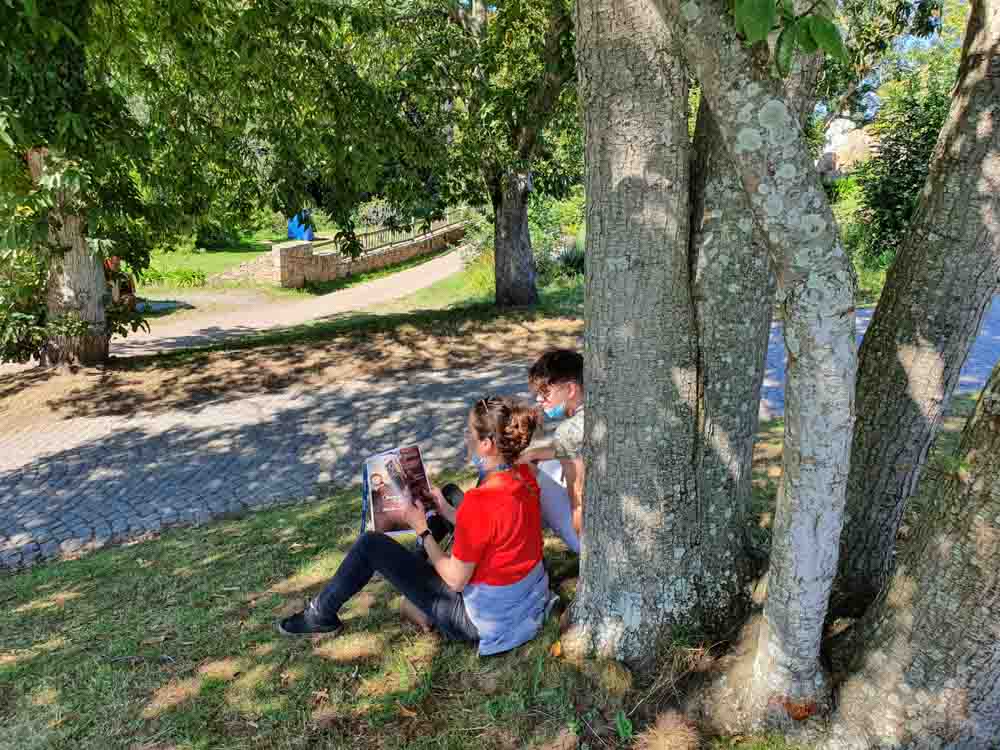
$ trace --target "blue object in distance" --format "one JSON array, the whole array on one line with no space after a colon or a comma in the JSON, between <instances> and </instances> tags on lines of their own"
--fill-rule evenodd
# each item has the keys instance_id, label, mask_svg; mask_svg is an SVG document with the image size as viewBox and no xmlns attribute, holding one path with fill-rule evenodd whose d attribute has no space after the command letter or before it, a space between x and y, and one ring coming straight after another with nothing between
<instances>
[{"instance_id":1,"label":"blue object in distance","mask_svg":"<svg viewBox=\"0 0 1000 750\"><path fill-rule=\"evenodd\" d=\"M305 210L288 220L288 226L287 235L289 240L296 240L313 241L314 237L314 231L309 220L309 210Z\"/></svg>"}]
</instances>

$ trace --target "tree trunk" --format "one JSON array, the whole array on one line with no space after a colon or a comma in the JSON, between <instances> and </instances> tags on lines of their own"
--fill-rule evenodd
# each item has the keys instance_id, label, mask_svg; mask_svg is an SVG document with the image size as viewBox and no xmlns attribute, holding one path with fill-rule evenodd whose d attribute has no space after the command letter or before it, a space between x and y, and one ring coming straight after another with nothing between
<instances>
[{"instance_id":1,"label":"tree trunk","mask_svg":"<svg viewBox=\"0 0 1000 750\"><path fill-rule=\"evenodd\" d=\"M702 87L775 262L788 356L783 480L775 517L767 602L745 701L748 723L760 723L769 705L779 714L818 710L828 699L828 684L818 659L827 602L835 571L846 489L846 470L853 424L856 353L852 291L853 272L838 239L835 221L795 118L784 100L780 84L755 65L737 35L725 3L720 0L686 0L658 0L691 68Z\"/></svg>"},{"instance_id":2,"label":"tree trunk","mask_svg":"<svg viewBox=\"0 0 1000 750\"><path fill-rule=\"evenodd\" d=\"M49 240L52 250L47 286L48 323L64 330L52 334L46 344L41 364L59 366L73 364L93 365L106 362L109 351L109 339L106 326L105 303L107 289L101 260L89 250L85 235L85 218L69 209L73 197L61 192L49 214ZM38 183L44 174L47 149L39 148L28 152L28 163L32 178Z\"/></svg>"},{"instance_id":3,"label":"tree trunk","mask_svg":"<svg viewBox=\"0 0 1000 750\"><path fill-rule=\"evenodd\" d=\"M847 519L842 537L834 613L859 616L891 578L897 533L907 500L912 494L984 314L1000 281L1000 125L996 108L1000 95L1000 0L975 0L971 5L960 74L949 116L941 131L919 207L906 242L891 269L880 302L861 348L858 378L858 420L854 432L848 490Z\"/></svg>"},{"instance_id":4,"label":"tree trunk","mask_svg":"<svg viewBox=\"0 0 1000 750\"><path fill-rule=\"evenodd\" d=\"M498 307L518 307L536 305L539 300L536 282L536 272L528 223L528 201L532 186L530 173L509 173L502 185L498 185L493 193L494 208L496 303Z\"/></svg>"},{"instance_id":5,"label":"tree trunk","mask_svg":"<svg viewBox=\"0 0 1000 750\"><path fill-rule=\"evenodd\" d=\"M743 621L749 605L748 586L754 570L750 555L749 524L753 451L775 289L775 279L767 250L756 234L745 191L734 170L706 100L702 97L697 115L691 183L691 260L697 331L699 396L697 425L700 444L694 467L699 480L699 506L704 512L698 523L708 543L702 554L719 553L722 559L703 561L707 569L728 571L712 591L699 591L706 617L713 612L719 620L706 626L710 634L726 634Z\"/></svg>"},{"instance_id":6,"label":"tree trunk","mask_svg":"<svg viewBox=\"0 0 1000 750\"><path fill-rule=\"evenodd\" d=\"M572 610L572 627L562 640L566 651L613 657L642 668L656 655L658 641L673 625L697 622L701 557L697 489L694 468L697 359L688 263L689 141L686 128L687 79L680 62L668 53L662 27L650 0L582 0L577 7L577 66L584 121L587 174L587 238L585 363L587 404L585 454L587 470L580 584Z\"/></svg>"},{"instance_id":7,"label":"tree trunk","mask_svg":"<svg viewBox=\"0 0 1000 750\"><path fill-rule=\"evenodd\" d=\"M707 632L724 634L743 621L748 601L748 583L754 567L742 549L749 524L753 451L758 425L758 404L764 375L776 281L765 242L755 228L748 198L726 151L726 147L706 100L702 97L697 117L692 170L691 260L699 347L699 431L702 447L698 465L700 506L707 513L701 522L703 533L736 541L718 549L723 552L722 569L735 573L728 581L727 597L716 610L723 618ZM786 101L802 125L814 109L816 81L822 62L821 55L799 56L785 84ZM708 560L705 569L714 568Z\"/></svg>"},{"instance_id":8,"label":"tree trunk","mask_svg":"<svg viewBox=\"0 0 1000 750\"><path fill-rule=\"evenodd\" d=\"M859 626L864 638L860 669L845 682L840 691L840 709L828 748L859 750L871 748L1000 748L1000 499L1000 367L998 363L964 431L958 454L958 474L939 477L932 486L927 516L920 521L912 544L905 552L886 595L877 602Z\"/></svg>"}]
</instances>

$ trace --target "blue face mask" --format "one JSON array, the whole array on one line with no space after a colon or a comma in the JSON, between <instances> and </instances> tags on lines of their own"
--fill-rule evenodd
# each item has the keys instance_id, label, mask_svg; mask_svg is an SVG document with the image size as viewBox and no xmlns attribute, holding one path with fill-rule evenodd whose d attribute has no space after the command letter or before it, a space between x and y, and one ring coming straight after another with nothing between
<instances>
[{"instance_id":1,"label":"blue face mask","mask_svg":"<svg viewBox=\"0 0 1000 750\"><path fill-rule=\"evenodd\" d=\"M472 465L477 469L479 481L481 482L487 474L485 459L479 455L473 454L471 461Z\"/></svg>"},{"instance_id":2,"label":"blue face mask","mask_svg":"<svg viewBox=\"0 0 1000 750\"><path fill-rule=\"evenodd\" d=\"M545 416L551 419L562 419L566 414L565 404L562 403L544 410Z\"/></svg>"}]
</instances>

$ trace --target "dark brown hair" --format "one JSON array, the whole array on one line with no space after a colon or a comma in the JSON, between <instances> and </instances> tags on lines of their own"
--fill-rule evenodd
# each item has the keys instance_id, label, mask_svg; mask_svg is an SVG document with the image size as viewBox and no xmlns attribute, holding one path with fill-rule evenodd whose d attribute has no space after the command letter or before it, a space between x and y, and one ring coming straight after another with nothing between
<instances>
[{"instance_id":1,"label":"dark brown hair","mask_svg":"<svg viewBox=\"0 0 1000 750\"><path fill-rule=\"evenodd\" d=\"M575 351L566 349L554 349L546 352L533 364L529 371L529 383L534 389L539 389L568 382L574 382L583 388L583 358L581 354Z\"/></svg>"},{"instance_id":2,"label":"dark brown hair","mask_svg":"<svg viewBox=\"0 0 1000 750\"><path fill-rule=\"evenodd\" d=\"M538 412L535 408L512 398L495 396L491 396L477 401L471 412L471 425L479 439L493 439L504 462L513 464L530 443L538 424Z\"/></svg>"}]
</instances>

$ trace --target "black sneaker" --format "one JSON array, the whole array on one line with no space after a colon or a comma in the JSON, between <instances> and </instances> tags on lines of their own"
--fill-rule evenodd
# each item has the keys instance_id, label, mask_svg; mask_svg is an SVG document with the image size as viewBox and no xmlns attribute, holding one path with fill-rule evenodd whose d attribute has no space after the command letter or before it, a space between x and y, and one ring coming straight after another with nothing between
<instances>
[{"instance_id":1,"label":"black sneaker","mask_svg":"<svg viewBox=\"0 0 1000 750\"><path fill-rule=\"evenodd\" d=\"M342 622L334 615L332 621L321 621L312 601L310 602L304 611L280 621L277 626L279 632L286 636L301 636L319 634L327 634L339 631L343 626Z\"/></svg>"}]
</instances>

